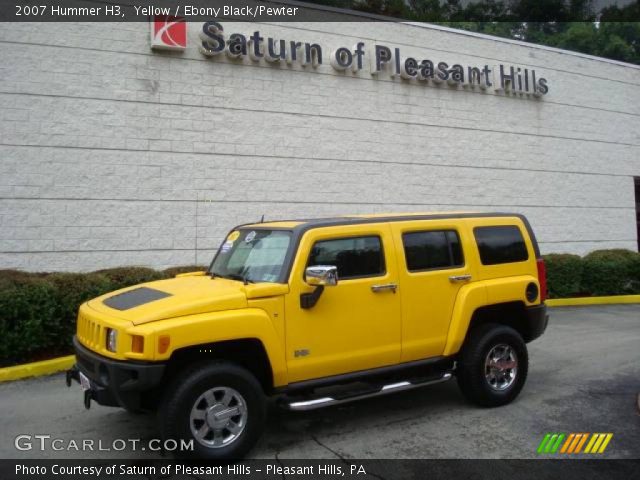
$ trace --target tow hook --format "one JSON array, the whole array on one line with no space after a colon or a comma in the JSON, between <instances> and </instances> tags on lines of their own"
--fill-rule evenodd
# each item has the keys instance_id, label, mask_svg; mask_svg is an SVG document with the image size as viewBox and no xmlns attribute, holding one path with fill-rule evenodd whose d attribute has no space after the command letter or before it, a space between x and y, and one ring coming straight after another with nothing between
<instances>
[{"instance_id":1,"label":"tow hook","mask_svg":"<svg viewBox=\"0 0 640 480\"><path fill-rule=\"evenodd\" d=\"M79 373L77 367L74 365L72 368L66 371L66 379L65 379L67 387L71 387L72 381L73 380L74 380L79 383L80 381L79 377Z\"/></svg>"},{"instance_id":2,"label":"tow hook","mask_svg":"<svg viewBox=\"0 0 640 480\"><path fill-rule=\"evenodd\" d=\"M84 405L87 410L89 410L91 406L92 392L89 390L85 390L84 393Z\"/></svg>"}]
</instances>

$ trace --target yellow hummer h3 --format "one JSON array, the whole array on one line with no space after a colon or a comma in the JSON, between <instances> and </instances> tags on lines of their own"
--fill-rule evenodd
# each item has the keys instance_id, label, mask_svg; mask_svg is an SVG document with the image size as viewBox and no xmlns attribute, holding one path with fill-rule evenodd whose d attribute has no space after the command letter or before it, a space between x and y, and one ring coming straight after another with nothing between
<instances>
[{"instance_id":1,"label":"yellow hummer h3","mask_svg":"<svg viewBox=\"0 0 640 480\"><path fill-rule=\"evenodd\" d=\"M88 301L80 307L75 340L77 363L67 374L68 385L73 378L84 386L86 407L93 400L102 405L123 407L129 410L156 410L163 437L194 442L191 455L214 459L240 458L249 451L261 434L266 419L266 396L277 396L280 403L290 410L307 410L424 386L456 377L464 397L487 408L511 402L523 388L528 370L527 344L547 329L545 268L533 233L525 217L516 214L452 212L386 215L361 215L312 220L280 221L242 225L233 229L223 241L208 270L126 288Z\"/></svg>"}]
</instances>

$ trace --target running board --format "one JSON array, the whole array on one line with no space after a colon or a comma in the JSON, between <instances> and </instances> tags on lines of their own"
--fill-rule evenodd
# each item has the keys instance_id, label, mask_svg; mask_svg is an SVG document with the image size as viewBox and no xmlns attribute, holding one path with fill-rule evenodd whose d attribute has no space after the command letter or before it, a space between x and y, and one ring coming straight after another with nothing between
<instances>
[{"instance_id":1,"label":"running board","mask_svg":"<svg viewBox=\"0 0 640 480\"><path fill-rule=\"evenodd\" d=\"M403 381L385 385L375 392L354 395L341 398L325 397L318 398L300 401L287 402L286 400L282 400L282 405L285 409L293 411L306 411L355 401L363 399L375 397L393 393L418 388L443 382L451 379L452 374L447 372L437 379L414 383L407 381Z\"/></svg>"}]
</instances>

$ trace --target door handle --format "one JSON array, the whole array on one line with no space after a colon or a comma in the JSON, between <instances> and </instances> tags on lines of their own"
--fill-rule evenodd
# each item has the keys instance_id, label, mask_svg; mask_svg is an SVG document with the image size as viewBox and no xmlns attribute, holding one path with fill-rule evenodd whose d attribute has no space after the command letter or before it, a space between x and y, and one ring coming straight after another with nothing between
<instances>
[{"instance_id":1,"label":"door handle","mask_svg":"<svg viewBox=\"0 0 640 480\"><path fill-rule=\"evenodd\" d=\"M398 286L396 283L389 283L387 284L381 284L373 285L371 286L371 290L376 293L388 290L392 291L395 294Z\"/></svg>"},{"instance_id":2,"label":"door handle","mask_svg":"<svg viewBox=\"0 0 640 480\"><path fill-rule=\"evenodd\" d=\"M449 280L453 283L457 282L461 282L471 280L472 276L469 274L466 274L462 275L455 275L449 276Z\"/></svg>"}]
</instances>

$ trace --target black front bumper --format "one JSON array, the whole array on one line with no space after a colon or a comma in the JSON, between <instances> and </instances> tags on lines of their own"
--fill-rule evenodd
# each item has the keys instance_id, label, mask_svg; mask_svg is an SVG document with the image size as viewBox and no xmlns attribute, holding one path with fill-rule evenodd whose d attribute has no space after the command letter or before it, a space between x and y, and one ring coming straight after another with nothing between
<instances>
[{"instance_id":1,"label":"black front bumper","mask_svg":"<svg viewBox=\"0 0 640 480\"><path fill-rule=\"evenodd\" d=\"M142 400L143 394L152 390L159 385L165 370L165 363L126 361L119 361L110 359L95 353L80 344L75 336L73 342L76 354L76 365L67 373L68 385L71 379L79 381L79 376L78 372L82 372L91 382L91 388L85 394L85 404L93 400L102 405L109 406L118 406L133 410L143 409Z\"/></svg>"},{"instance_id":2,"label":"black front bumper","mask_svg":"<svg viewBox=\"0 0 640 480\"><path fill-rule=\"evenodd\" d=\"M542 303L540 305L532 306L526 308L526 316L524 332L524 339L527 343L541 336L545 331L547 327L549 318L546 304Z\"/></svg>"}]
</instances>

